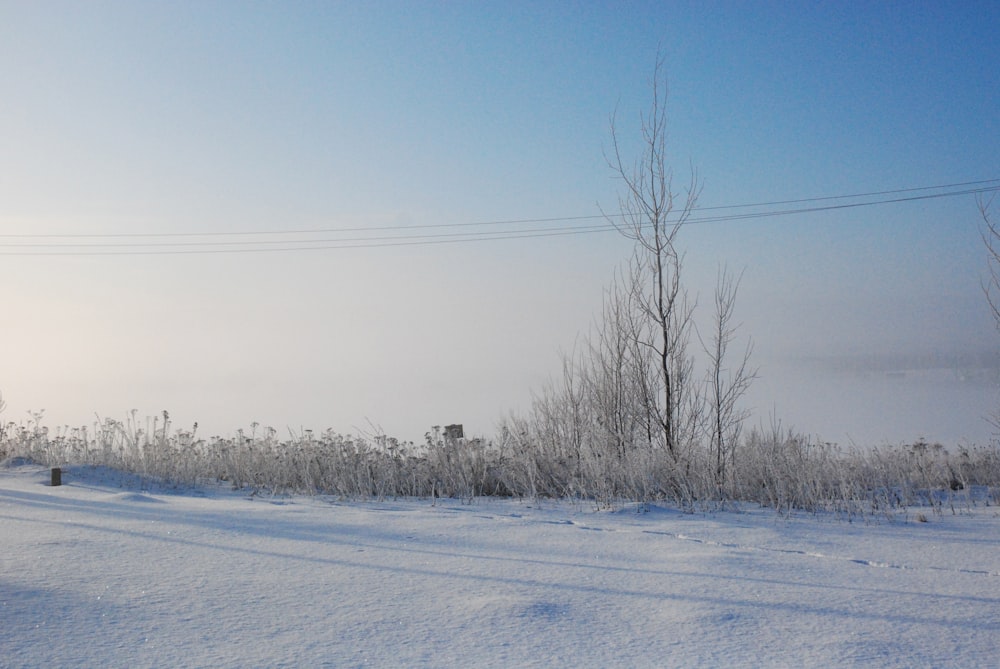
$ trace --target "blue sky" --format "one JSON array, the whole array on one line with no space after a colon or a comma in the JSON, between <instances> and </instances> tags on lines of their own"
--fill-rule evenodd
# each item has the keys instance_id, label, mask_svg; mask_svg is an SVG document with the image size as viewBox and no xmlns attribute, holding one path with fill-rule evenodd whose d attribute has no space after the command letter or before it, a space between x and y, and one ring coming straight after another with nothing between
<instances>
[{"instance_id":1,"label":"blue sky","mask_svg":"<svg viewBox=\"0 0 1000 669\"><path fill-rule=\"evenodd\" d=\"M0 385L11 421L43 408L55 423L88 424L96 413L113 418L169 410L180 421L225 434L252 422L350 432L374 424L403 438L418 439L430 425L458 421L485 435L503 413L524 408L599 312L602 290L630 247L613 233L452 244L270 253L134 254L137 250L226 250L206 243L287 237L70 237L66 235L229 233L358 228L360 237L382 228L594 215L615 208L618 185L604 160L612 112L626 151L639 151L639 114L647 109L656 54L662 54L669 83L670 149L679 189L697 167L705 207L886 191L1000 178L999 7L994 3L146 3L2 2L0 8L0 227L6 322L0 333ZM979 416L997 403L995 380L972 383L913 375L895 387L818 370L802 359L892 353L923 355L997 350L998 340L978 283L986 268L975 198L967 195L807 214L698 224L684 236L688 285L707 306L718 265L745 270L739 316L756 343L762 378L750 399L759 420L770 415L831 440L985 439L990 430ZM39 251L114 251L123 255L22 255ZM24 243L90 243L90 247L23 247ZM203 246L108 246L179 241Z\"/></svg>"}]
</instances>

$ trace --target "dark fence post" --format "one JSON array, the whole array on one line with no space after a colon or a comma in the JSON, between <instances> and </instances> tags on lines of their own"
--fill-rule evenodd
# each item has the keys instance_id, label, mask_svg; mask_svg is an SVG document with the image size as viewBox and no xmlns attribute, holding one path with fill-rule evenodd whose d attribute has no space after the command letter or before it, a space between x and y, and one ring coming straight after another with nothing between
<instances>
[{"instance_id":1,"label":"dark fence post","mask_svg":"<svg viewBox=\"0 0 1000 669\"><path fill-rule=\"evenodd\" d=\"M61 486L61 468L57 467L51 468L51 486Z\"/></svg>"}]
</instances>

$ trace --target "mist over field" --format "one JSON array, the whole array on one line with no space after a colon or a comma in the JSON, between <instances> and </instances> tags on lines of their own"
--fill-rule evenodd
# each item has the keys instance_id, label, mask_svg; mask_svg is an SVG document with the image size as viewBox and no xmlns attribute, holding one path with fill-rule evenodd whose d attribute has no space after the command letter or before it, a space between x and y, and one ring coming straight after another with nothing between
<instances>
[{"instance_id":1,"label":"mist over field","mask_svg":"<svg viewBox=\"0 0 1000 669\"><path fill-rule=\"evenodd\" d=\"M898 357L811 359L777 363L763 371L747 401L765 412L761 418L765 423L770 420L766 412L770 406L775 416L828 441L865 447L923 439L952 445L989 443L998 430L990 421L995 415L1000 396L1000 369L991 353L983 353L967 365L953 364L954 356L946 356L927 366L910 362L901 365Z\"/></svg>"},{"instance_id":2,"label":"mist over field","mask_svg":"<svg viewBox=\"0 0 1000 669\"><path fill-rule=\"evenodd\" d=\"M9 287L0 337L0 388L8 406L1 419L22 425L41 409L52 429L171 413L176 425L208 437L232 435L256 422L289 434L310 430L389 435L420 443L431 426L462 422L470 434L492 438L505 415L525 412L599 320L604 293L632 250L604 214L616 215L623 182L607 166L612 114L626 155L639 156L657 54L662 58L673 187L682 196L693 171L702 186L692 222L677 240L699 327L705 329L718 268L743 274L736 310L737 344L753 338L759 377L744 399L754 425L779 421L825 441L866 446L917 440L985 444L994 436L988 418L998 405L995 352L1000 343L980 286L987 269L977 197L995 193L1000 173L996 132L998 12L995 3L806 6L775 9L728 2L701 8L659 3L535 7L483 4L415 9L405 2L384 5L91 7L58 1L0 7L0 84L13 104L0 108L0 282Z\"/></svg>"}]
</instances>

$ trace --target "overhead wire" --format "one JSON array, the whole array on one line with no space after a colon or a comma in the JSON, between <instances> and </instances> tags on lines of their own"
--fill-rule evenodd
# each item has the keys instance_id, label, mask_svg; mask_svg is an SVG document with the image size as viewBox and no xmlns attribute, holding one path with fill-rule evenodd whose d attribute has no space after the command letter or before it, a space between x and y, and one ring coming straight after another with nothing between
<instances>
[{"instance_id":1,"label":"overhead wire","mask_svg":"<svg viewBox=\"0 0 1000 669\"><path fill-rule=\"evenodd\" d=\"M602 214L572 216L512 219L472 222L381 226L291 229L248 231L138 232L98 233L0 233L0 238L72 238L181 237L289 235L373 231L388 231L402 229L420 229L563 222L602 219L607 217ZM1000 184L1000 178L949 184L851 194L759 202L755 203L693 207L691 211L705 211L762 207L846 199L866 198L915 192L991 184ZM942 197L966 193L970 191L936 194L930 197ZM983 188L995 191L999 186Z\"/></svg>"},{"instance_id":2,"label":"overhead wire","mask_svg":"<svg viewBox=\"0 0 1000 669\"><path fill-rule=\"evenodd\" d=\"M1 240L33 240L16 242L0 241L0 255L158 255L287 252L425 245L522 239L598 233L618 230L621 224L615 222L623 214L514 219L474 222L287 230L241 231L78 233L1 233ZM776 217L994 192L1000 190L1000 178L942 185L742 204L695 207L686 213L685 225ZM747 209L757 209L770 206L766 210L714 215L696 215L701 212ZM363 236L327 238L300 238L304 235L339 235L360 232L371 233ZM776 206L831 202L818 206L772 209ZM427 230L457 229L480 228L472 231L450 232L427 232ZM601 224L579 224L579 222L603 220ZM94 241L137 239L157 241ZM539 223L546 227L522 227ZM523 226L515 229L502 229L512 225ZM233 239L237 237L258 237L258 239ZM281 239L296 234L298 239ZM204 238L224 238L220 242ZM841 202L853 199L861 202Z\"/></svg>"}]
</instances>

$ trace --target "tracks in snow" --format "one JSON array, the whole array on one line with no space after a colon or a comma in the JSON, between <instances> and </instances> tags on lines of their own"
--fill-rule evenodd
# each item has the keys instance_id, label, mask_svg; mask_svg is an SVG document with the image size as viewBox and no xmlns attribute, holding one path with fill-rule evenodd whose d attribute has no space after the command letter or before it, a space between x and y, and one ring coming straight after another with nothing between
<instances>
[{"instance_id":1,"label":"tracks in snow","mask_svg":"<svg viewBox=\"0 0 1000 669\"><path fill-rule=\"evenodd\" d=\"M918 566L849 556L833 555L816 551L717 541L698 537L680 532L673 532L665 530L641 529L639 533L667 537L675 540L728 549L787 555L823 560L853 563L864 567L917 572L932 572L993 577L1000 577L1000 571L937 566ZM479 513L480 518L491 520L533 522L598 532L621 532L623 527L610 528L590 525L566 518L526 518L524 514L517 513L503 514Z\"/></svg>"},{"instance_id":2,"label":"tracks in snow","mask_svg":"<svg viewBox=\"0 0 1000 669\"><path fill-rule=\"evenodd\" d=\"M812 558L836 561L844 561L875 568L914 571L931 571L958 574L965 574L1000 577L1000 572L994 571L933 566L919 567L898 563L892 563L860 558L831 555L813 551L780 548L734 543L720 542L667 531L651 530L643 530L643 533L670 537L677 540L724 548L802 556Z\"/></svg>"}]
</instances>

